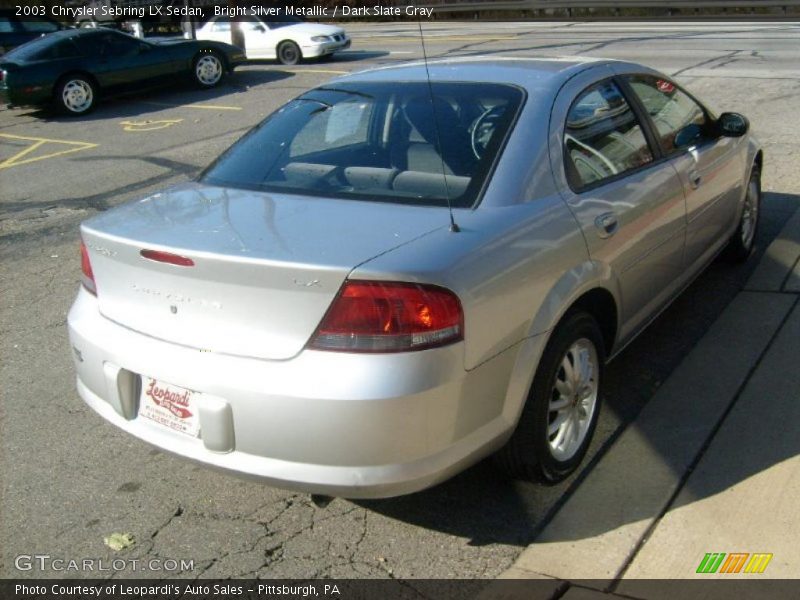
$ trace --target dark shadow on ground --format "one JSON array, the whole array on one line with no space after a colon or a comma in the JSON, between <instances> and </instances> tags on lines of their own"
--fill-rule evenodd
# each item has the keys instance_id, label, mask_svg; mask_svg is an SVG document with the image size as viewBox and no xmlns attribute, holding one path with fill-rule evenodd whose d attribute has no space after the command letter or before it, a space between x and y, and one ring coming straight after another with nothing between
<instances>
[{"instance_id":1,"label":"dark shadow on ground","mask_svg":"<svg viewBox=\"0 0 800 600\"><path fill-rule=\"evenodd\" d=\"M555 486L544 486L508 481L495 471L490 460L486 460L456 477L433 488L408 496L384 500L355 501L359 505L386 516L419 526L466 538L478 545L498 543L524 546L532 542L547 522L564 503L627 425L631 423L665 380L706 332L723 310L742 289L772 240L777 236L787 219L800 205L800 195L765 193L754 255L745 264L733 265L721 259L710 265L687 290L622 353L607 368L603 411L612 411L621 425L602 445L592 459L584 463L582 471L565 482ZM745 462L747 469L730 470L726 477L716 478L720 485L692 491L699 494L697 500L718 493L727 487L800 452L800 436L794 445L776 446L766 462ZM622 523L597 521L575 538L591 537L620 526ZM652 515L629 514L631 522Z\"/></svg>"}]
</instances>

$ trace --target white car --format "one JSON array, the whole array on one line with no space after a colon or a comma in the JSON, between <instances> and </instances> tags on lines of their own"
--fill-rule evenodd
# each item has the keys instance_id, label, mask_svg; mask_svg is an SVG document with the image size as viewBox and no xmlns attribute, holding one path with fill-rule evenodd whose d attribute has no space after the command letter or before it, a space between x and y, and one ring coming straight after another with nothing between
<instances>
[{"instance_id":1,"label":"white car","mask_svg":"<svg viewBox=\"0 0 800 600\"><path fill-rule=\"evenodd\" d=\"M284 17L279 21L267 21L257 17L245 17L238 19L244 36L247 59L277 59L280 63L290 65L296 64L305 59L319 58L331 55L340 50L350 47L351 41L343 28L330 25L304 22L290 17ZM198 39L231 43L231 18L226 16L213 17L195 32Z\"/></svg>"}]
</instances>

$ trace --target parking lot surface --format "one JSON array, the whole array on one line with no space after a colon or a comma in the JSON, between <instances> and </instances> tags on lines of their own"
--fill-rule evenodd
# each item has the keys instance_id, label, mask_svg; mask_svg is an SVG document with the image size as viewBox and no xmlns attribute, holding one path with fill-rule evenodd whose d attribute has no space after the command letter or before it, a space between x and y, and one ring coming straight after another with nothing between
<instances>
[{"instance_id":1,"label":"parking lot surface","mask_svg":"<svg viewBox=\"0 0 800 600\"><path fill-rule=\"evenodd\" d=\"M241 135L291 97L343 73L422 57L416 23L346 25L353 38L352 49L329 61L288 68L269 63L247 64L213 92L177 87L106 101L87 117L70 119L31 109L0 110L0 310L1 444L0 577L38 577L42 571L15 569L18 555L44 554L61 559L106 558L191 560L194 565L183 571L132 570L94 572L94 576L191 577L493 577L507 568L660 386L744 284L759 257L740 267L715 262L643 335L609 366L606 402L585 470L560 485L549 487L507 482L484 462L437 488L406 497L377 501L334 500L326 509L316 508L309 497L233 478L164 454L120 432L94 414L77 396L64 322L80 278L77 225L92 214L192 177ZM765 148L764 203L756 253L760 254L800 203L798 95L800 91L800 25L792 23L435 23L424 23L428 58L467 55L589 55L636 60L673 75L716 109L744 112ZM133 545L116 553L103 542L113 533L131 534ZM67 576L92 576L88 573L61 572Z\"/></svg>"}]
</instances>

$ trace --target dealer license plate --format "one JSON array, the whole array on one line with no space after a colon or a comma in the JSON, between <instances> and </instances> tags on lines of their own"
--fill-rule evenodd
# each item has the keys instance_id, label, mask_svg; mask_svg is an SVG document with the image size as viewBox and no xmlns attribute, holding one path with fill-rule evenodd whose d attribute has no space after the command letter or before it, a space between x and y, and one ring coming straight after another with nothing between
<instances>
[{"instance_id":1,"label":"dealer license plate","mask_svg":"<svg viewBox=\"0 0 800 600\"><path fill-rule=\"evenodd\" d=\"M143 375L140 402L139 416L149 419L168 428L196 438L200 430L200 426L197 406L199 393Z\"/></svg>"}]
</instances>

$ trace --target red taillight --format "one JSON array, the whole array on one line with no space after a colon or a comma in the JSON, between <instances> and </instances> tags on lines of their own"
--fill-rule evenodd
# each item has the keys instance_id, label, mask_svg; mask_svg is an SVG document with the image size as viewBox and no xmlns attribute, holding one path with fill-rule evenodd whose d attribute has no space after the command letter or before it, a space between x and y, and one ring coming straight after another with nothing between
<instances>
[{"instance_id":1,"label":"red taillight","mask_svg":"<svg viewBox=\"0 0 800 600\"><path fill-rule=\"evenodd\" d=\"M194 266L194 263L192 259L168 252L144 249L140 251L140 255L145 258L151 260L180 266L189 267Z\"/></svg>"},{"instance_id":2,"label":"red taillight","mask_svg":"<svg viewBox=\"0 0 800 600\"><path fill-rule=\"evenodd\" d=\"M309 346L318 350L357 352L393 352L419 350L448 344L463 339L463 313L459 299L453 292L437 286L421 284L369 281L347 281L323 319Z\"/></svg>"},{"instance_id":3,"label":"red taillight","mask_svg":"<svg viewBox=\"0 0 800 600\"><path fill-rule=\"evenodd\" d=\"M82 283L88 291L96 295L97 293L96 285L87 249L83 241L80 242L82 278Z\"/></svg>"}]
</instances>

